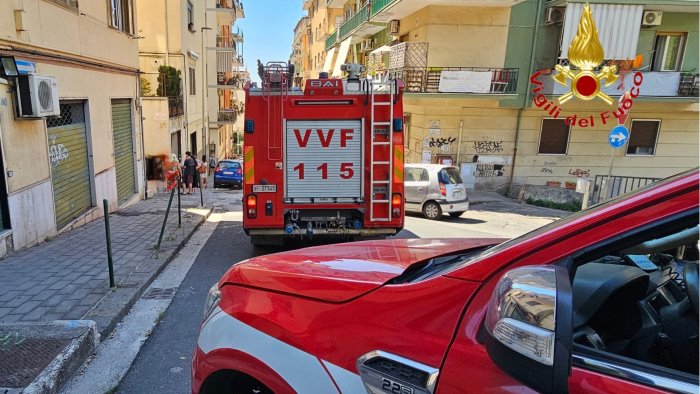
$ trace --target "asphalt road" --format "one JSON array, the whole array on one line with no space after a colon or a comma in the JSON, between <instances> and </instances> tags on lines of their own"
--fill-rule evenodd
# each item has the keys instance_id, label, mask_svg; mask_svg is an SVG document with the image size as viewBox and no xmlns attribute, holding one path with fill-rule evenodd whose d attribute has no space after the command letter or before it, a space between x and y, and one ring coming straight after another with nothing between
<instances>
[{"instance_id":1,"label":"asphalt road","mask_svg":"<svg viewBox=\"0 0 700 394\"><path fill-rule=\"evenodd\" d=\"M153 393L157 392L186 393L190 392L190 363L203 313L203 306L208 290L232 264L259 254L274 252L282 249L257 249L252 247L248 238L242 230L240 191L218 190L207 190L206 200L212 202L221 220L201 251L175 295L170 305L146 342L126 375L117 388L117 393ZM440 221L426 220L417 215L409 215L406 219L406 228L397 237L401 238L456 237L514 237L550 222L557 216L557 212L513 203L491 203L475 205L460 218L445 217ZM300 244L285 249L298 248Z\"/></svg>"}]
</instances>

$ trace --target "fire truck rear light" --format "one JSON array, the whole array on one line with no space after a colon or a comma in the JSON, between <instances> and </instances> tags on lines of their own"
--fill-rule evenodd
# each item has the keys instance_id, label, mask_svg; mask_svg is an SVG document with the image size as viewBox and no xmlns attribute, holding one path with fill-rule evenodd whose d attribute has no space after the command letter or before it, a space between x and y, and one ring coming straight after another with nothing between
<instances>
[{"instance_id":1,"label":"fire truck rear light","mask_svg":"<svg viewBox=\"0 0 700 394\"><path fill-rule=\"evenodd\" d=\"M248 134L252 134L254 131L254 120L250 119L249 120L245 120L244 127L244 132Z\"/></svg>"},{"instance_id":2,"label":"fire truck rear light","mask_svg":"<svg viewBox=\"0 0 700 394\"><path fill-rule=\"evenodd\" d=\"M256 211L257 205L257 197L254 195L249 195L247 198L248 217L251 218L255 218L257 214L257 209Z\"/></svg>"},{"instance_id":3,"label":"fire truck rear light","mask_svg":"<svg viewBox=\"0 0 700 394\"><path fill-rule=\"evenodd\" d=\"M402 195L398 193L396 193L392 195L392 216L396 218L396 217L400 217L401 213Z\"/></svg>"},{"instance_id":4,"label":"fire truck rear light","mask_svg":"<svg viewBox=\"0 0 700 394\"><path fill-rule=\"evenodd\" d=\"M446 185L443 183L441 183L439 184L440 188L440 192L442 196L446 196Z\"/></svg>"},{"instance_id":5,"label":"fire truck rear light","mask_svg":"<svg viewBox=\"0 0 700 394\"><path fill-rule=\"evenodd\" d=\"M400 118L394 118L393 121L393 131L395 132L399 132L403 130L403 120Z\"/></svg>"}]
</instances>

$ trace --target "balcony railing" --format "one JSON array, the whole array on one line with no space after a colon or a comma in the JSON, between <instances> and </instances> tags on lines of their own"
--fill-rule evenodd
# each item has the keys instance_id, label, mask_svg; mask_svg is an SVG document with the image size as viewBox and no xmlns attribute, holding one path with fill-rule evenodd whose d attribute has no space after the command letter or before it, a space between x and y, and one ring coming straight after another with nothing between
<instances>
[{"instance_id":1,"label":"balcony railing","mask_svg":"<svg viewBox=\"0 0 700 394\"><path fill-rule=\"evenodd\" d=\"M678 91L678 96L685 97L699 97L699 90L700 74L692 73L681 73Z\"/></svg>"},{"instance_id":2,"label":"balcony railing","mask_svg":"<svg viewBox=\"0 0 700 394\"><path fill-rule=\"evenodd\" d=\"M171 118L185 115L184 114L184 102L183 97L177 96L175 97L168 97L168 101L169 117Z\"/></svg>"},{"instance_id":3,"label":"balcony railing","mask_svg":"<svg viewBox=\"0 0 700 394\"><path fill-rule=\"evenodd\" d=\"M236 0L216 0L216 8L219 9L232 10L243 9L243 5L240 1Z\"/></svg>"},{"instance_id":4,"label":"balcony railing","mask_svg":"<svg viewBox=\"0 0 700 394\"><path fill-rule=\"evenodd\" d=\"M389 70L389 77L401 79L405 85L405 92L422 93L463 93L486 94L515 94L516 90L519 70L515 68L502 69L461 67L439 67L424 68L406 67L398 69Z\"/></svg>"},{"instance_id":5,"label":"balcony railing","mask_svg":"<svg viewBox=\"0 0 700 394\"><path fill-rule=\"evenodd\" d=\"M346 22L342 24L338 30L338 39L341 40L345 38L363 23L367 22L369 18L369 3L363 7L355 14L349 18Z\"/></svg>"},{"instance_id":6,"label":"balcony railing","mask_svg":"<svg viewBox=\"0 0 700 394\"><path fill-rule=\"evenodd\" d=\"M216 39L216 47L219 48L236 48L236 41L235 37L231 36L217 36Z\"/></svg>"},{"instance_id":7,"label":"balcony railing","mask_svg":"<svg viewBox=\"0 0 700 394\"><path fill-rule=\"evenodd\" d=\"M395 2L397 0L376 0L372 3L371 16L373 17L378 13L380 12L389 5Z\"/></svg>"},{"instance_id":8,"label":"balcony railing","mask_svg":"<svg viewBox=\"0 0 700 394\"><path fill-rule=\"evenodd\" d=\"M239 111L235 109L220 109L218 112L217 120L220 122L236 122L238 115Z\"/></svg>"},{"instance_id":9,"label":"balcony railing","mask_svg":"<svg viewBox=\"0 0 700 394\"><path fill-rule=\"evenodd\" d=\"M326 50L330 49L332 47L337 43L338 32L337 30L331 33L330 33L326 40L325 46Z\"/></svg>"}]
</instances>

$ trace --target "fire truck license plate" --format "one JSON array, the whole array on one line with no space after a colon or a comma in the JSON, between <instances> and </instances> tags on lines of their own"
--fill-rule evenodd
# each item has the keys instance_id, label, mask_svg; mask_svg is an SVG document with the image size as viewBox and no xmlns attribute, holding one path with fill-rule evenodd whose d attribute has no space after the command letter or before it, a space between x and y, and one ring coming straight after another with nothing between
<instances>
[{"instance_id":1,"label":"fire truck license plate","mask_svg":"<svg viewBox=\"0 0 700 394\"><path fill-rule=\"evenodd\" d=\"M253 192L256 193L268 193L268 192L272 193L277 191L276 185L253 185Z\"/></svg>"}]
</instances>

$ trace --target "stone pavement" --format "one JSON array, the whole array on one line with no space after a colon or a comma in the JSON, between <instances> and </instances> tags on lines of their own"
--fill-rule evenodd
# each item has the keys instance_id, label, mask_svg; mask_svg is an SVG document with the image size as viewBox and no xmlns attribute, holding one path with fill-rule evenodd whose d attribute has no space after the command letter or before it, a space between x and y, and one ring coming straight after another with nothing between
<instances>
[{"instance_id":1,"label":"stone pavement","mask_svg":"<svg viewBox=\"0 0 700 394\"><path fill-rule=\"evenodd\" d=\"M155 250L169 195L161 194L151 199L142 201L110 215L112 246L116 289L109 289L104 220L100 219L79 228L57 236L51 240L30 248L18 251L0 261L0 323L25 322L47 322L55 320L89 319L97 321L98 329L103 335L111 330L116 322L126 313L135 300L211 212L210 208L199 208L199 196L182 196L182 227L178 228L177 201L175 197L160 251Z\"/></svg>"}]
</instances>

